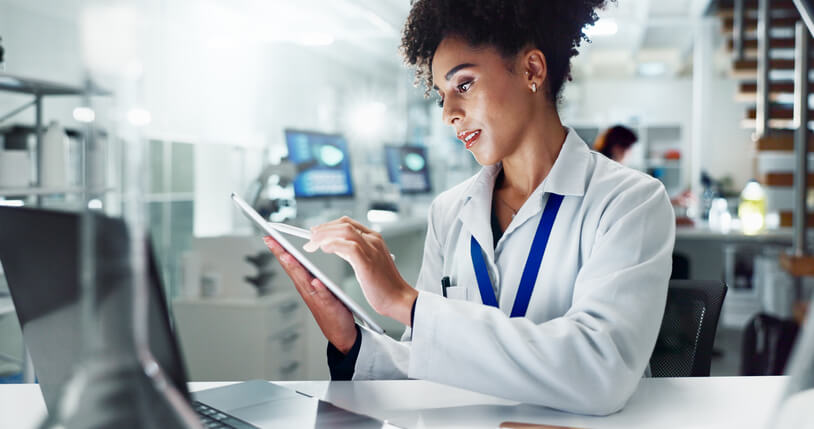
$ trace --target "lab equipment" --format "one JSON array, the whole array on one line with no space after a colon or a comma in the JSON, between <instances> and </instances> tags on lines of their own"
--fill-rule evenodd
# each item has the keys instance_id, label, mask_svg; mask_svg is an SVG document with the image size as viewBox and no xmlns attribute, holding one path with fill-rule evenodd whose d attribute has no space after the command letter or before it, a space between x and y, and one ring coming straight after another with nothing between
<instances>
[{"instance_id":1,"label":"lab equipment","mask_svg":"<svg viewBox=\"0 0 814 429\"><path fill-rule=\"evenodd\" d=\"M400 186L401 193L406 194L411 194L428 193L432 191L429 165L426 147L415 145L385 145L385 158L389 181Z\"/></svg>"},{"instance_id":2,"label":"lab equipment","mask_svg":"<svg viewBox=\"0 0 814 429\"><path fill-rule=\"evenodd\" d=\"M338 134L327 134L310 131L301 131L288 129L284 131L288 152L288 160L296 165L298 172L293 181L295 197L299 198L354 197L354 191L348 145L344 137Z\"/></svg>"},{"instance_id":3,"label":"lab equipment","mask_svg":"<svg viewBox=\"0 0 814 429\"><path fill-rule=\"evenodd\" d=\"M233 200L241 209L247 217L248 217L280 244L283 248L305 267L313 276L317 278L353 313L360 319L371 329L380 334L384 333L383 329L356 303L335 283L329 278L310 261L302 255L296 247L292 244L279 232L262 219L259 214L255 211L241 198L234 192L231 196Z\"/></svg>"},{"instance_id":4,"label":"lab equipment","mask_svg":"<svg viewBox=\"0 0 814 429\"><path fill-rule=\"evenodd\" d=\"M277 164L270 164L265 166L258 177L250 184L245 198L262 217L276 221L296 218L296 202L291 192L288 190L297 174L296 165L284 160Z\"/></svg>"}]
</instances>

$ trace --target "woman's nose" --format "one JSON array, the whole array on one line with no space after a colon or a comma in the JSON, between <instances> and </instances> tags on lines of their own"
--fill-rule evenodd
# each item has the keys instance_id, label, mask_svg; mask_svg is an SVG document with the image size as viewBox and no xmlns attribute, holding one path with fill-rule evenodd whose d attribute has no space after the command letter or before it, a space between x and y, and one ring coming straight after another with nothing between
<instances>
[{"instance_id":1,"label":"woman's nose","mask_svg":"<svg viewBox=\"0 0 814 429\"><path fill-rule=\"evenodd\" d=\"M449 100L445 100L442 113L442 119L447 125L454 126L457 120L461 120L464 115L464 113L459 104L450 99Z\"/></svg>"}]
</instances>

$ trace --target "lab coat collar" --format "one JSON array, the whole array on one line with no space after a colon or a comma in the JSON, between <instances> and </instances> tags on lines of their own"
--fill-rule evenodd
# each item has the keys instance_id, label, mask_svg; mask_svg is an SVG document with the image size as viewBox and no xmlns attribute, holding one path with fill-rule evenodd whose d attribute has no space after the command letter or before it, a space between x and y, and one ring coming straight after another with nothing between
<instances>
[{"instance_id":1,"label":"lab coat collar","mask_svg":"<svg viewBox=\"0 0 814 429\"><path fill-rule=\"evenodd\" d=\"M542 210L547 193L555 193L566 196L583 196L587 183L587 171L589 167L590 151L587 145L572 128L568 128L564 144L549 174L530 196L528 203L523 206L517 214L516 218L503 235L508 235L517 227ZM494 260L494 246L491 228L491 210L493 190L496 178L502 169L502 164L498 163L481 169L463 195L465 200L459 218L480 244L490 259Z\"/></svg>"}]
</instances>

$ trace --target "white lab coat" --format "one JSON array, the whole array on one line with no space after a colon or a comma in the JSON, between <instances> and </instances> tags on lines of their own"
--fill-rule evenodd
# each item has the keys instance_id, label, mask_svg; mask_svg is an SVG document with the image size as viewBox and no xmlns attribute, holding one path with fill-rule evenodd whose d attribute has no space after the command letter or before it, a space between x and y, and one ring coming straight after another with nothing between
<instances>
[{"instance_id":1,"label":"white lab coat","mask_svg":"<svg viewBox=\"0 0 814 429\"><path fill-rule=\"evenodd\" d=\"M353 380L414 378L433 381L520 401L577 413L604 415L620 410L635 390L648 365L663 316L674 242L675 218L668 196L660 181L612 161L590 149L571 128L562 149L550 173L523 205L494 248L490 224L493 187L501 165L486 167L470 179L439 195L431 205L423 262L416 286L419 290L412 330L408 329L400 342L364 329L355 368ZM563 194L564 198L554 224L525 318L509 318L525 262L549 192ZM500 308L482 305L470 253L471 235L481 244ZM441 294L441 279L448 275L453 281L446 300Z\"/></svg>"}]
</instances>

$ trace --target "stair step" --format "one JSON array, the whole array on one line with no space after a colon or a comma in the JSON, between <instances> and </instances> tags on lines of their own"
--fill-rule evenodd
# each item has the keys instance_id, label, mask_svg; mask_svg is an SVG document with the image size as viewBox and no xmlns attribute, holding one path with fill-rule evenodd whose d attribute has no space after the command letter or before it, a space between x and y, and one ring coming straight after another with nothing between
<instances>
[{"instance_id":1,"label":"stair step","mask_svg":"<svg viewBox=\"0 0 814 429\"><path fill-rule=\"evenodd\" d=\"M733 71L738 72L751 72L756 73L758 65L758 61L755 57L754 59L733 60ZM769 61L769 66L770 70L786 70L793 71L795 66L795 59L778 59L776 58ZM814 57L810 61L809 67L814 71Z\"/></svg>"},{"instance_id":2,"label":"stair step","mask_svg":"<svg viewBox=\"0 0 814 429\"><path fill-rule=\"evenodd\" d=\"M780 221L780 227L793 227L793 215L791 211L783 211L779 213ZM807 227L814 227L814 213L807 213Z\"/></svg>"},{"instance_id":3,"label":"stair step","mask_svg":"<svg viewBox=\"0 0 814 429\"><path fill-rule=\"evenodd\" d=\"M771 24L770 23L771 28L789 28L794 27L795 23L800 19L798 16L773 16L770 18ZM756 31L757 25L757 17L745 17L744 22L744 31L748 32L751 31ZM734 30L734 17L726 17L722 19L722 30L726 33L732 33Z\"/></svg>"},{"instance_id":4,"label":"stair step","mask_svg":"<svg viewBox=\"0 0 814 429\"><path fill-rule=\"evenodd\" d=\"M794 93L794 81L773 81L769 83L769 91L777 93ZM757 93L757 82L744 82L739 85L739 92L746 93ZM814 88L813 87L811 92L814 92Z\"/></svg>"},{"instance_id":5,"label":"stair step","mask_svg":"<svg viewBox=\"0 0 814 429\"><path fill-rule=\"evenodd\" d=\"M769 118L773 119L790 120L794 119L794 112L793 108L784 106L770 106ZM747 119L756 119L756 107L750 107L747 111ZM814 110L810 109L809 112L809 118L814 119Z\"/></svg>"},{"instance_id":6,"label":"stair step","mask_svg":"<svg viewBox=\"0 0 814 429\"><path fill-rule=\"evenodd\" d=\"M794 187L794 174L789 172L790 173L769 173L765 174L761 181L764 186L779 187ZM807 178L809 184L814 184L814 173L809 173Z\"/></svg>"},{"instance_id":7,"label":"stair step","mask_svg":"<svg viewBox=\"0 0 814 429\"><path fill-rule=\"evenodd\" d=\"M776 151L793 152L794 148L794 133L788 132L784 132L782 133L775 133L759 138L756 143L756 149L759 151ZM809 138L809 143L808 152L814 152L814 134L811 134Z\"/></svg>"},{"instance_id":8,"label":"stair step","mask_svg":"<svg viewBox=\"0 0 814 429\"><path fill-rule=\"evenodd\" d=\"M770 13L785 13L791 11L796 12L796 8L792 0L772 0L770 7ZM723 19L734 17L734 2L719 2L718 7L717 15ZM752 14L757 11L758 5L758 0L748 0L744 2L744 10L747 15Z\"/></svg>"},{"instance_id":9,"label":"stair step","mask_svg":"<svg viewBox=\"0 0 814 429\"><path fill-rule=\"evenodd\" d=\"M795 45L795 38L784 37L786 38L771 38L769 45L770 49L793 49ZM754 50L758 49L758 40L753 38L749 38L743 40L744 49L750 49ZM727 49L731 51L734 50L734 42L731 38L727 40Z\"/></svg>"},{"instance_id":10,"label":"stair step","mask_svg":"<svg viewBox=\"0 0 814 429\"><path fill-rule=\"evenodd\" d=\"M788 104L793 104L794 88L794 83L787 81L775 81L770 83L769 94L769 98L770 102ZM739 85L739 89L735 96L736 101L748 103L755 103L757 98L757 84L754 82L744 82ZM814 94L814 85L811 85L809 91L810 95Z\"/></svg>"},{"instance_id":11,"label":"stair step","mask_svg":"<svg viewBox=\"0 0 814 429\"><path fill-rule=\"evenodd\" d=\"M783 132L793 131L796 127L793 120L789 119L770 119L767 127L771 130L775 130ZM741 122L741 128L746 129L756 129L757 124L755 119L743 119ZM814 119L811 120L813 121L809 121L809 129L811 129L814 124Z\"/></svg>"},{"instance_id":12,"label":"stair step","mask_svg":"<svg viewBox=\"0 0 814 429\"><path fill-rule=\"evenodd\" d=\"M795 256L784 252L780 257L780 266L790 274L795 277L814 276L814 255L809 255Z\"/></svg>"}]
</instances>

